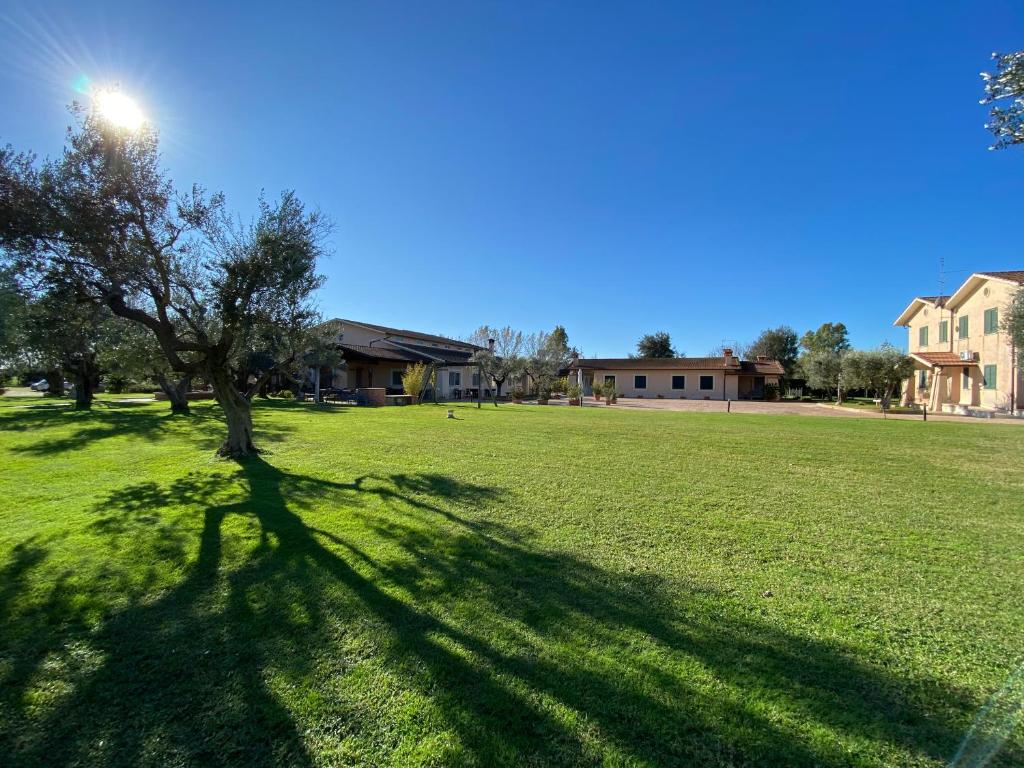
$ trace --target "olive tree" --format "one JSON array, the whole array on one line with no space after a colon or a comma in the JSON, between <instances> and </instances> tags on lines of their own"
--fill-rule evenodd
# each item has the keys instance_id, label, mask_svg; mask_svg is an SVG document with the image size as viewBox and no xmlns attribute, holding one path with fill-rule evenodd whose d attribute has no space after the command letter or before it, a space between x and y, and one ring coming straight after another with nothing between
<instances>
[{"instance_id":1,"label":"olive tree","mask_svg":"<svg viewBox=\"0 0 1024 768\"><path fill-rule=\"evenodd\" d=\"M499 329L484 325L477 329L470 337L469 341L482 348L472 355L472 360L480 365L484 374L495 382L496 397L501 397L501 390L505 381L523 371L525 366L523 357L524 337L521 331L513 330L509 325ZM494 341L492 349L490 341Z\"/></svg>"},{"instance_id":2,"label":"olive tree","mask_svg":"<svg viewBox=\"0 0 1024 768\"><path fill-rule=\"evenodd\" d=\"M993 54L996 71L980 73L985 85L985 95L981 102L985 105L991 105L989 122L985 126L996 137L991 149L1001 149L1012 145L1024 143L1024 50L1007 54ZM1007 102L1005 106L998 106L996 102Z\"/></svg>"},{"instance_id":3,"label":"olive tree","mask_svg":"<svg viewBox=\"0 0 1024 768\"><path fill-rule=\"evenodd\" d=\"M914 362L910 357L892 345L887 343L874 350L850 350L843 355L841 364L843 385L874 391L880 397L882 409L888 410L893 395L902 382L913 376Z\"/></svg>"},{"instance_id":4,"label":"olive tree","mask_svg":"<svg viewBox=\"0 0 1024 768\"><path fill-rule=\"evenodd\" d=\"M39 163L33 155L0 149L0 249L24 272L58 269L72 276L84 296L122 318L141 325L153 334L173 371L202 375L211 383L226 420L227 434L219 453L239 457L255 451L249 398L278 367L290 365L302 351L297 341L317 320L311 297L322 281L316 270L328 224L319 212L308 212L293 192L286 192L274 203L261 198L255 219L245 226L227 214L222 195L209 195L194 185L188 193L176 193L159 164L157 135L147 125L134 132L107 124L96 114L78 106L62 157ZM273 360L241 387L234 374L239 355L259 335L274 336ZM289 330L278 338L272 331Z\"/></svg>"}]
</instances>

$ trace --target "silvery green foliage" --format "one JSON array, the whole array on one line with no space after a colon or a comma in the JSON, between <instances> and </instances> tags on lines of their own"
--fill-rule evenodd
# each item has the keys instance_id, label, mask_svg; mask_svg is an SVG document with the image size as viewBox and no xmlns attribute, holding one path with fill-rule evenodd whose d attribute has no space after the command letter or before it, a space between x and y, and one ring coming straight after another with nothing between
<instances>
[{"instance_id":1,"label":"silvery green foliage","mask_svg":"<svg viewBox=\"0 0 1024 768\"><path fill-rule=\"evenodd\" d=\"M1018 364L1024 371L1024 321L1024 287L1017 290L1013 298L1002 313L1002 327L1010 336L1018 355Z\"/></svg>"},{"instance_id":2,"label":"silvery green foliage","mask_svg":"<svg viewBox=\"0 0 1024 768\"><path fill-rule=\"evenodd\" d=\"M1024 50L1012 53L1004 54L993 53L992 57L996 64L994 73L984 72L980 74L985 82L985 97L979 102L984 105L993 105L999 101L1010 100L1006 106L992 106L990 113L990 120L985 127L995 135L996 139L990 149L999 149L1016 144L1024 143Z\"/></svg>"}]
</instances>

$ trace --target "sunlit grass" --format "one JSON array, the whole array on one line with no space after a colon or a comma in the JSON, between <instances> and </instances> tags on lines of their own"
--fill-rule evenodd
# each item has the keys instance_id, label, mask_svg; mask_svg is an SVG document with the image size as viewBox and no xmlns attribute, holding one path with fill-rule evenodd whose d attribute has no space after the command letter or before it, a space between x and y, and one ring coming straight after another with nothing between
<instances>
[{"instance_id":1,"label":"sunlit grass","mask_svg":"<svg viewBox=\"0 0 1024 768\"><path fill-rule=\"evenodd\" d=\"M0 685L0 754L5 764L158 765L531 764L850 765L942 765L954 755L978 708L1016 666L1020 653L1024 444L1017 430L989 425L524 407L458 407L455 421L433 406L382 409L322 408L274 401L256 409L263 455L241 465L212 458L221 430L215 405L196 403L193 418L171 418L165 405L101 404L81 414L40 399L0 398ZM993 764L1016 765L1024 756L1018 732Z\"/></svg>"}]
</instances>

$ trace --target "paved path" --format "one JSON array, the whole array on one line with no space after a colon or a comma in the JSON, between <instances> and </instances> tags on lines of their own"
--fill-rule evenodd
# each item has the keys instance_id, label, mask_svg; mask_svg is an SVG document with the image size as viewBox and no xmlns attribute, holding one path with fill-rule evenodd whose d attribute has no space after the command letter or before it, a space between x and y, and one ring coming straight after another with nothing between
<instances>
[{"instance_id":1,"label":"paved path","mask_svg":"<svg viewBox=\"0 0 1024 768\"><path fill-rule=\"evenodd\" d=\"M731 403L731 413L755 414L820 416L843 418L883 418L881 412L871 409L848 408L824 403L747 401L738 400ZM629 398L619 398L615 405L609 406L602 402L598 403L590 396L584 399L584 407L693 412L726 412L728 404L724 401L712 400L684 400ZM1024 418L983 418L929 413L928 421L946 421L962 423L1006 424L1024 427ZM921 414L895 414L889 413L887 419L921 421ZM549 402L566 405L565 399Z\"/></svg>"}]
</instances>

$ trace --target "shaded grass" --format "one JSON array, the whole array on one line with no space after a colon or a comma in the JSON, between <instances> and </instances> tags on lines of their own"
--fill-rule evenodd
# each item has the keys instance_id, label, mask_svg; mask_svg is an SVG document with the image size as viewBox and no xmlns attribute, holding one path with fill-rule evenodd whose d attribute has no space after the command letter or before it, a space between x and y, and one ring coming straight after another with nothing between
<instances>
[{"instance_id":1,"label":"shaded grass","mask_svg":"<svg viewBox=\"0 0 1024 768\"><path fill-rule=\"evenodd\" d=\"M221 429L216 406L198 403L193 419L169 418L165 404L78 412L11 408L0 399L0 492L7 501L0 516L0 755L5 765L450 765L454 764L941 765L953 756L976 711L1018 663L1021 621L1022 445L1016 430L969 424L518 407L461 407L456 421L431 406L374 410L263 403L256 414L266 455L237 465L210 458ZM994 764L1024 760L1020 734L1011 737Z\"/></svg>"}]
</instances>

